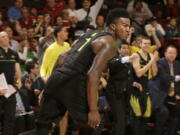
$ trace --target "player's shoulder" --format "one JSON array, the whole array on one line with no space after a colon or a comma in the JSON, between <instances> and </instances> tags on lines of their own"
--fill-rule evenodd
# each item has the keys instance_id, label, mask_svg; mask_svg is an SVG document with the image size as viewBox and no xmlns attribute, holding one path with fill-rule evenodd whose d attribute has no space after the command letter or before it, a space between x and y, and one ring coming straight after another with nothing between
<instances>
[{"instance_id":1,"label":"player's shoulder","mask_svg":"<svg viewBox=\"0 0 180 135\"><path fill-rule=\"evenodd\" d=\"M140 56L139 52L136 52L131 55L133 55L139 58Z\"/></svg>"},{"instance_id":2,"label":"player's shoulder","mask_svg":"<svg viewBox=\"0 0 180 135\"><path fill-rule=\"evenodd\" d=\"M93 44L96 46L97 45L102 47L100 48L115 48L116 44L115 46L115 41L112 36L108 35L104 35L102 36L101 36L95 39L92 43Z\"/></svg>"},{"instance_id":3,"label":"player's shoulder","mask_svg":"<svg viewBox=\"0 0 180 135\"><path fill-rule=\"evenodd\" d=\"M140 59L140 57L139 52L134 52L136 53L131 54L131 57L134 57L134 60L132 61L139 61Z\"/></svg>"}]
</instances>

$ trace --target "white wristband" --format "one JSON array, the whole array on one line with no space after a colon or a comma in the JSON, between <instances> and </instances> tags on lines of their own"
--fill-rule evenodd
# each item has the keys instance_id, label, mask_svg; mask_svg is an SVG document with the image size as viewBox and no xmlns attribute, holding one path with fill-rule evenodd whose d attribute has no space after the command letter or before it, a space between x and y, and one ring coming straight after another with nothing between
<instances>
[{"instance_id":1,"label":"white wristband","mask_svg":"<svg viewBox=\"0 0 180 135\"><path fill-rule=\"evenodd\" d=\"M126 63L130 62L130 56L124 56L126 57L122 57L121 61L122 63Z\"/></svg>"},{"instance_id":2,"label":"white wristband","mask_svg":"<svg viewBox=\"0 0 180 135\"><path fill-rule=\"evenodd\" d=\"M176 82L180 81L180 76L178 75L176 75L175 78L175 82Z\"/></svg>"},{"instance_id":3,"label":"white wristband","mask_svg":"<svg viewBox=\"0 0 180 135\"><path fill-rule=\"evenodd\" d=\"M136 82L133 82L133 87L137 86L136 85Z\"/></svg>"}]
</instances>

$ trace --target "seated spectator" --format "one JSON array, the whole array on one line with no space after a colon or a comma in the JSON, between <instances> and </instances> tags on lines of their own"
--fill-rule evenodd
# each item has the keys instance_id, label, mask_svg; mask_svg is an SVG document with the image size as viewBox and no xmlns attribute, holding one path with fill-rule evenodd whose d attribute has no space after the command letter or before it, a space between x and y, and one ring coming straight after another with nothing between
<instances>
[{"instance_id":1,"label":"seated spectator","mask_svg":"<svg viewBox=\"0 0 180 135\"><path fill-rule=\"evenodd\" d=\"M69 18L70 16L71 21L76 23L78 20L76 16L76 11L78 11L74 8L76 8L76 1L74 0L68 0L67 5L68 9L67 9L69 13Z\"/></svg>"},{"instance_id":2,"label":"seated spectator","mask_svg":"<svg viewBox=\"0 0 180 135\"><path fill-rule=\"evenodd\" d=\"M97 0L95 4L92 6L91 5L91 0L82 0L82 4L83 8L77 10L76 15L76 16L78 19L78 21L82 21L86 19L91 22L90 23L90 24L95 26L95 24L96 18L101 8L104 1L105 0Z\"/></svg>"},{"instance_id":3,"label":"seated spectator","mask_svg":"<svg viewBox=\"0 0 180 135\"><path fill-rule=\"evenodd\" d=\"M102 31L104 31L104 27L105 21L104 16L100 15L98 15L96 19L96 29Z\"/></svg>"},{"instance_id":4,"label":"seated spectator","mask_svg":"<svg viewBox=\"0 0 180 135\"><path fill-rule=\"evenodd\" d=\"M62 25L67 27L71 27L72 25L72 23L70 19L69 13L67 9L63 9L65 10L62 10L61 15L63 23Z\"/></svg>"},{"instance_id":5,"label":"seated spectator","mask_svg":"<svg viewBox=\"0 0 180 135\"><path fill-rule=\"evenodd\" d=\"M44 31L45 28L44 23L45 25L45 20L44 15L45 14L41 13L39 14L38 15L36 21L34 24L35 30L34 28L35 32L35 36L39 38L40 37L42 37L45 30Z\"/></svg>"},{"instance_id":6,"label":"seated spectator","mask_svg":"<svg viewBox=\"0 0 180 135\"><path fill-rule=\"evenodd\" d=\"M33 7L34 8L30 8L30 12L31 16L34 16L32 17L36 18L38 14L38 10L37 9Z\"/></svg>"},{"instance_id":7,"label":"seated spectator","mask_svg":"<svg viewBox=\"0 0 180 135\"><path fill-rule=\"evenodd\" d=\"M150 23L146 25L145 26L145 30L147 34L147 35L151 37L152 36L150 31L155 30L156 34L159 38L163 38L165 35L165 31L161 25L161 24L158 23L155 17L153 17L152 19L151 17Z\"/></svg>"},{"instance_id":8,"label":"seated spectator","mask_svg":"<svg viewBox=\"0 0 180 135\"><path fill-rule=\"evenodd\" d=\"M137 22L142 25L142 24L146 24L144 23L153 16L153 15L147 4L143 2L140 0L135 0L131 2L128 4L127 10L129 13L132 19L136 21Z\"/></svg>"},{"instance_id":9,"label":"seated spectator","mask_svg":"<svg viewBox=\"0 0 180 135\"><path fill-rule=\"evenodd\" d=\"M39 72L39 65L31 60L30 60L26 62L26 69L27 73L24 75L22 80L23 86L16 94L16 101L17 99L16 108L16 133L25 132L25 131L33 129L35 125L34 120L35 120L35 116L37 109L34 109L38 107L38 100L37 96L40 92L40 90L36 88L40 87L36 84L44 83L42 81L38 80L38 76ZM38 83L36 82L38 81Z\"/></svg>"},{"instance_id":10,"label":"seated spectator","mask_svg":"<svg viewBox=\"0 0 180 135\"><path fill-rule=\"evenodd\" d=\"M44 84L40 77L39 78L39 73L40 69L38 64L35 62L29 59L30 60L27 60L25 64L26 70L27 71L24 75L22 80L23 84L23 88L25 88L31 90L32 90L33 93L37 96L39 95L41 90L43 90ZM29 84L31 81L31 85L30 87L25 85L27 82L25 81L30 81ZM36 96L36 98L34 100L38 98ZM36 102L37 104L37 101Z\"/></svg>"},{"instance_id":11,"label":"seated spectator","mask_svg":"<svg viewBox=\"0 0 180 135\"><path fill-rule=\"evenodd\" d=\"M57 25L62 26L63 24L63 20L61 16L60 15L56 17L55 20L55 26L59 26Z\"/></svg>"},{"instance_id":12,"label":"seated spectator","mask_svg":"<svg viewBox=\"0 0 180 135\"><path fill-rule=\"evenodd\" d=\"M52 18L50 12L45 12L44 19L45 23L44 21L44 25L45 27L51 24L53 19L54 22L54 18Z\"/></svg>"},{"instance_id":13,"label":"seated spectator","mask_svg":"<svg viewBox=\"0 0 180 135\"><path fill-rule=\"evenodd\" d=\"M146 20L150 19L153 15L147 4L143 2L140 0L135 0L133 1L128 4L127 11L129 12L130 16L133 21L132 22L132 28L133 26L135 30L133 34L135 36L136 36L140 34L144 35L145 33L144 28L144 24L148 21Z\"/></svg>"},{"instance_id":14,"label":"seated spectator","mask_svg":"<svg viewBox=\"0 0 180 135\"><path fill-rule=\"evenodd\" d=\"M28 59L37 60L37 55L38 43L36 38L35 40L34 28L31 27L27 29L24 28L22 32L24 37L24 41L23 39L20 43L20 50L18 52L19 56L22 61L21 64L21 69L23 73L25 70L25 65L24 65L26 60Z\"/></svg>"},{"instance_id":15,"label":"seated spectator","mask_svg":"<svg viewBox=\"0 0 180 135\"><path fill-rule=\"evenodd\" d=\"M166 27L165 29L166 33L166 38L173 38L180 37L180 33L177 22L176 18L171 18L169 21L169 22Z\"/></svg>"},{"instance_id":16,"label":"seated spectator","mask_svg":"<svg viewBox=\"0 0 180 135\"><path fill-rule=\"evenodd\" d=\"M20 42L19 50L17 52L19 57L21 61L21 65L23 63L24 65L25 60L26 62L28 51L28 41L26 40L24 40ZM23 69L22 71L24 71Z\"/></svg>"},{"instance_id":17,"label":"seated spectator","mask_svg":"<svg viewBox=\"0 0 180 135\"><path fill-rule=\"evenodd\" d=\"M13 7L12 5L12 7L8 9L8 11L7 15L10 21L11 22L12 22L16 21L22 17L21 9L23 6L23 0L15 0L14 5Z\"/></svg>"},{"instance_id":18,"label":"seated spectator","mask_svg":"<svg viewBox=\"0 0 180 135\"><path fill-rule=\"evenodd\" d=\"M29 48L28 51L29 49L27 59L29 59L29 58L33 60L36 60L37 58L38 43L38 42L35 36L35 32L33 27L31 27L27 29L27 36L28 46L29 44L28 48Z\"/></svg>"},{"instance_id":19,"label":"seated spectator","mask_svg":"<svg viewBox=\"0 0 180 135\"><path fill-rule=\"evenodd\" d=\"M27 28L31 26L32 26L33 23L35 18L34 17L30 15L29 9L27 7L23 7L22 10L22 16L18 21L21 27L23 28Z\"/></svg>"},{"instance_id":20,"label":"seated spectator","mask_svg":"<svg viewBox=\"0 0 180 135\"><path fill-rule=\"evenodd\" d=\"M43 9L43 12L49 12L51 17L51 23L55 23L54 22L55 17L59 15L64 8L65 10L66 4L64 0L61 0L59 3L54 0L46 0L46 5Z\"/></svg>"},{"instance_id":21,"label":"seated spectator","mask_svg":"<svg viewBox=\"0 0 180 135\"><path fill-rule=\"evenodd\" d=\"M24 88L31 89L32 87L31 88L27 87L26 88L25 82L28 80L32 82L34 82L39 74L39 65L35 62L29 59L30 60L27 60L25 64L26 70L27 71L23 76L22 80L23 86L22 87Z\"/></svg>"}]
</instances>

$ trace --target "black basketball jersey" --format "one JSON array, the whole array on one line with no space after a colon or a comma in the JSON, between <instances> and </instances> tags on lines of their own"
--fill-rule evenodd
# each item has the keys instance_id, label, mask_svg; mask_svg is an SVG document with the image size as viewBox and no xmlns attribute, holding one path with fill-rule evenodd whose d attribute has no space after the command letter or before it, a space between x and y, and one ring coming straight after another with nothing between
<instances>
[{"instance_id":1,"label":"black basketball jersey","mask_svg":"<svg viewBox=\"0 0 180 135\"><path fill-rule=\"evenodd\" d=\"M152 75L152 71L151 66L146 73L141 77L140 78L136 77L136 81L140 83L143 87L144 90L148 90L148 82L150 78L151 80ZM140 64L142 68L148 64L151 59L150 55L148 52L147 60L144 59L139 52L136 53L139 55L140 59Z\"/></svg>"},{"instance_id":2,"label":"black basketball jersey","mask_svg":"<svg viewBox=\"0 0 180 135\"><path fill-rule=\"evenodd\" d=\"M80 37L73 47L71 49L71 54L66 58L64 63L60 69L60 71L67 73L70 72L80 73L85 74L90 68L92 64L94 57L95 57L95 53L93 52L91 42L93 41L97 38L101 36L107 35L111 35L110 33L106 32L92 31L94 32L91 32L87 33Z\"/></svg>"}]
</instances>

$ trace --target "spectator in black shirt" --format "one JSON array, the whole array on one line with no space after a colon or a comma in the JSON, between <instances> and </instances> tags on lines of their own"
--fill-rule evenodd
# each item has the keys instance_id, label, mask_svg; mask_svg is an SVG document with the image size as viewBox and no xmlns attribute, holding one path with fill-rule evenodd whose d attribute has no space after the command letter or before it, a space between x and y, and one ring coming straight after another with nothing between
<instances>
[{"instance_id":1,"label":"spectator in black shirt","mask_svg":"<svg viewBox=\"0 0 180 135\"><path fill-rule=\"evenodd\" d=\"M31 60L30 60L26 62L26 65L25 63L27 73L23 76L22 81L23 85L22 86L22 92L24 93L28 93L26 94L28 97L30 106L37 107L38 105L38 100L37 98L41 91L44 87L44 83L40 76L38 75L39 73L39 65L35 62Z\"/></svg>"},{"instance_id":2,"label":"spectator in black shirt","mask_svg":"<svg viewBox=\"0 0 180 135\"><path fill-rule=\"evenodd\" d=\"M113 135L125 135L126 119L126 115L124 114L128 111L127 104L127 97L129 92L132 88L132 86L136 87L138 89L142 89L142 87L140 83L134 82L133 77L132 71L133 71L132 65L130 62L134 59L134 55L130 56L130 49L128 44L125 40L121 40L122 43L118 49L118 54L110 61L108 65L109 69L109 78L106 90L106 96L110 106L111 106L112 110L113 117L114 123Z\"/></svg>"},{"instance_id":3,"label":"spectator in black shirt","mask_svg":"<svg viewBox=\"0 0 180 135\"><path fill-rule=\"evenodd\" d=\"M4 32L0 32L0 69L0 73L4 73L6 80L8 84L13 86L13 84L16 88L20 88L21 86L21 73L19 63L19 58L17 53L10 49L9 48L9 38L7 33L3 31ZM14 126L15 117L16 101L15 96L13 93L9 98L5 98L4 96L6 92L6 90L2 89L0 89L0 111L4 112L3 113L3 118L1 115L1 122L3 122L3 135L12 135L15 133L13 132Z\"/></svg>"},{"instance_id":4,"label":"spectator in black shirt","mask_svg":"<svg viewBox=\"0 0 180 135\"><path fill-rule=\"evenodd\" d=\"M179 31L177 22L176 18L171 18L169 21L169 22L166 27L165 29L166 33L166 38L173 38L180 37L180 31Z\"/></svg>"}]
</instances>

